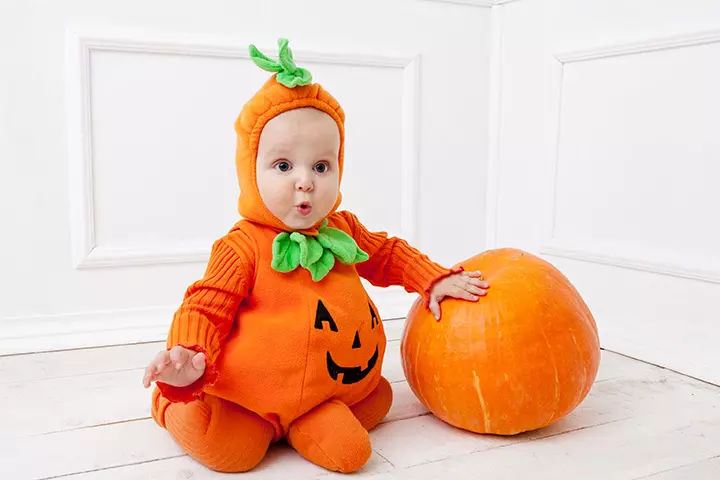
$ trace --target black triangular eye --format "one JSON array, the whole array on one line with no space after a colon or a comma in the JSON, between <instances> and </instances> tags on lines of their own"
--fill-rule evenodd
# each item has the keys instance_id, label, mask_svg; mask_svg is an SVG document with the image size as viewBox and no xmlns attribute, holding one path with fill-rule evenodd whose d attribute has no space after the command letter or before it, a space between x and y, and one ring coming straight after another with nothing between
<instances>
[{"instance_id":1,"label":"black triangular eye","mask_svg":"<svg viewBox=\"0 0 720 480\"><path fill-rule=\"evenodd\" d=\"M379 322L376 314L371 304L368 304L370 309L371 317L371 328L373 328L373 330L378 323L379 325Z\"/></svg>"},{"instance_id":2,"label":"black triangular eye","mask_svg":"<svg viewBox=\"0 0 720 480\"><path fill-rule=\"evenodd\" d=\"M356 332L356 333L352 347L352 349L356 349L361 347L361 345L359 337L359 332Z\"/></svg>"},{"instance_id":3,"label":"black triangular eye","mask_svg":"<svg viewBox=\"0 0 720 480\"><path fill-rule=\"evenodd\" d=\"M329 326L332 331L337 332L338 329L333 319L320 299L318 302L316 313L316 317L314 326L316 329L323 330L323 322L328 322Z\"/></svg>"}]
</instances>

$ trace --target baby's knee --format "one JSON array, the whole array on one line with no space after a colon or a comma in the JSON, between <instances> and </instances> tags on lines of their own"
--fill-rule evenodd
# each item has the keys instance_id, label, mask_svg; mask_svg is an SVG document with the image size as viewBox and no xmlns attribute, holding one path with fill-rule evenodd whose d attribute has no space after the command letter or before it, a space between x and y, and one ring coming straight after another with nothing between
<instances>
[{"instance_id":1,"label":"baby's knee","mask_svg":"<svg viewBox=\"0 0 720 480\"><path fill-rule=\"evenodd\" d=\"M217 471L227 473L237 473L251 470L262 461L273 438L274 432L272 425L257 415L229 402L206 395L204 399L187 404L172 404L167 410L165 416L167 429L179 445L194 459L208 468Z\"/></svg>"},{"instance_id":2,"label":"baby's knee","mask_svg":"<svg viewBox=\"0 0 720 480\"><path fill-rule=\"evenodd\" d=\"M337 467L337 471L341 473L352 473L362 468L372 456L372 447L369 437L360 437L346 447L346 451L339 455L335 455L333 459Z\"/></svg>"}]
</instances>

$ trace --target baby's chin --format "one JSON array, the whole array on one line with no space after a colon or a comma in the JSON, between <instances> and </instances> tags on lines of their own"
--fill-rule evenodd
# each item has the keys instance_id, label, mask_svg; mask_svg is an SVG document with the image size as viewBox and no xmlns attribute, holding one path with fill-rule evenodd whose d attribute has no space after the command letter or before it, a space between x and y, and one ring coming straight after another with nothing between
<instances>
[{"instance_id":1,"label":"baby's chin","mask_svg":"<svg viewBox=\"0 0 720 480\"><path fill-rule=\"evenodd\" d=\"M312 228L316 224L320 222L329 215L329 211L323 214L319 215L314 212L311 215L304 217L298 214L293 214L287 216L283 221L288 228L292 230L304 230Z\"/></svg>"}]
</instances>

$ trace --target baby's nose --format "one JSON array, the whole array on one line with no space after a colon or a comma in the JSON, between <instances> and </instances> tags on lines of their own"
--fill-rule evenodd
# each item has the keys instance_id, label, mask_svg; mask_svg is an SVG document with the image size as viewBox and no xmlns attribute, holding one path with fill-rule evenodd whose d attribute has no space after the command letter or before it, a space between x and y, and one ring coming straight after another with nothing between
<instances>
[{"instance_id":1,"label":"baby's nose","mask_svg":"<svg viewBox=\"0 0 720 480\"><path fill-rule=\"evenodd\" d=\"M312 190L313 188L313 183L310 181L302 180L297 182L296 187L299 191L308 192Z\"/></svg>"}]
</instances>

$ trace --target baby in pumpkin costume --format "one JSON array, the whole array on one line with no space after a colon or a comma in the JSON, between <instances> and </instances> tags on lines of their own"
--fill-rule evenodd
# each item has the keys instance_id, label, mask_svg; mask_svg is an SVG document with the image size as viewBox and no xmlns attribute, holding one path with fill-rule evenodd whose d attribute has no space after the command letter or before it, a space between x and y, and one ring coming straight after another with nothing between
<instances>
[{"instance_id":1,"label":"baby in pumpkin costume","mask_svg":"<svg viewBox=\"0 0 720 480\"><path fill-rule=\"evenodd\" d=\"M239 209L243 219L214 244L204 277L190 286L172 322L165 349L147 367L143 381L147 389L155 381L151 414L193 458L211 469L227 472L249 471L261 461L271 444L283 438L305 458L332 471L351 472L363 466L372 454L368 432L388 413L393 399L389 382L380 374L387 341L379 312L362 285L360 276L377 286L402 285L407 291L419 293L439 319L439 302L446 296L475 300L488 288L479 273L447 269L433 262L403 240L368 231L351 212L337 210L342 199L339 190L343 169L344 113L338 102L317 83L312 83L310 72L295 65L287 40L280 39L279 63L270 59L251 46L251 58L260 67L274 74L244 107L236 122L237 144L236 164L241 190Z\"/></svg>"}]
</instances>

